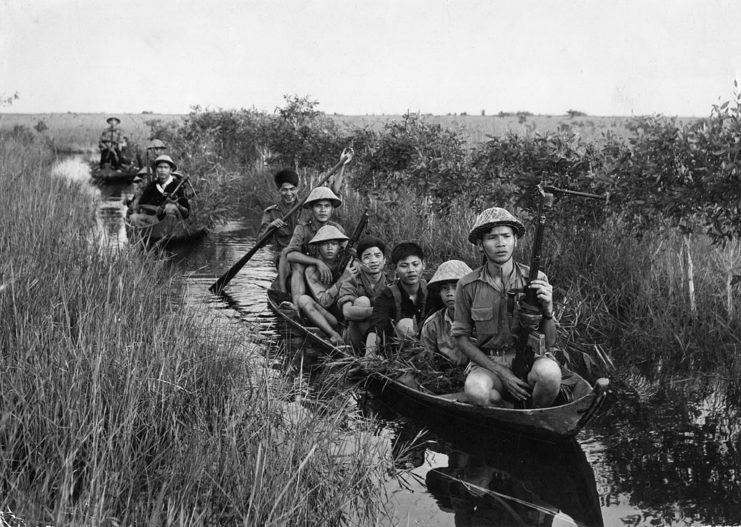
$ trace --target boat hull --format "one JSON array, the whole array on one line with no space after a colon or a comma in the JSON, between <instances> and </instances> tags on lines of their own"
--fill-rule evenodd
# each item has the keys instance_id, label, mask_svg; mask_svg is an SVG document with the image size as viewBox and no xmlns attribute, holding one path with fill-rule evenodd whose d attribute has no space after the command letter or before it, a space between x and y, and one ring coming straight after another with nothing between
<instances>
[{"instance_id":1,"label":"boat hull","mask_svg":"<svg viewBox=\"0 0 741 527\"><path fill-rule=\"evenodd\" d=\"M377 372L369 372L367 383L369 389L381 397L382 402L398 413L416 419L424 418L443 426L463 427L467 429L493 431L500 428L503 432L524 434L532 438L550 441L559 441L573 437L597 415L607 396L609 380L600 378L593 387L584 379L576 374L578 378L574 390L574 399L566 405L538 409L512 409L496 407L480 407L467 403L463 394L435 395L407 386L384 374ZM281 294L271 289L268 293L268 304L272 311L295 332L303 333L313 343L329 353L346 352L336 348L315 328L308 328L286 311L279 309Z\"/></svg>"},{"instance_id":2,"label":"boat hull","mask_svg":"<svg viewBox=\"0 0 741 527\"><path fill-rule=\"evenodd\" d=\"M130 166L119 169L112 169L108 164L101 168L96 164L91 169L91 176L94 182L101 184L121 184L133 182L138 172L138 168L134 166Z\"/></svg>"},{"instance_id":3,"label":"boat hull","mask_svg":"<svg viewBox=\"0 0 741 527\"><path fill-rule=\"evenodd\" d=\"M142 226L135 225L127 220L126 225L127 234L130 243L143 243L149 246L154 245L165 245L169 246L179 244L183 244L195 241L203 237L208 233L208 229L202 225L188 219L184 220L180 220L167 216L154 225Z\"/></svg>"}]
</instances>

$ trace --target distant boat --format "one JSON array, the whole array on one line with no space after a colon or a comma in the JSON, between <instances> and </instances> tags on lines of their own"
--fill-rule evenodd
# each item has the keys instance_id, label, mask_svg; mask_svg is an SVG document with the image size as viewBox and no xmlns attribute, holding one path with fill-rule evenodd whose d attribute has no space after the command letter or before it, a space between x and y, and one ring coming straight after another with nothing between
<instances>
[{"instance_id":1,"label":"distant boat","mask_svg":"<svg viewBox=\"0 0 741 527\"><path fill-rule=\"evenodd\" d=\"M142 243L148 246L158 245L159 246L169 246L188 243L200 239L208 233L208 228L201 224L190 218L182 220L177 219L171 216L167 216L155 224L143 226L139 225L135 225L126 218L125 225L128 238L131 244Z\"/></svg>"},{"instance_id":2,"label":"distant boat","mask_svg":"<svg viewBox=\"0 0 741 527\"><path fill-rule=\"evenodd\" d=\"M133 182L139 170L139 168L135 165L125 165L118 169L111 168L110 165L106 164L101 168L97 163L91 163L91 177L95 183L104 184L120 184Z\"/></svg>"}]
</instances>

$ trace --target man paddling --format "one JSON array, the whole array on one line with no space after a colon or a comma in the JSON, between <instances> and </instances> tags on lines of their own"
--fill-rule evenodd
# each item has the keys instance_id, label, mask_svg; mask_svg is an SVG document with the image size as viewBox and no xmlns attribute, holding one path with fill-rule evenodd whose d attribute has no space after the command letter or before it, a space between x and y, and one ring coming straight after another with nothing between
<instances>
[{"instance_id":1,"label":"man paddling","mask_svg":"<svg viewBox=\"0 0 741 527\"><path fill-rule=\"evenodd\" d=\"M271 227L275 228L272 239L277 255L275 259L275 264L278 270L278 286L281 291L287 292L288 286L287 282L291 271L291 265L287 259L287 249L296 226L310 220L311 212L304 207L283 221L289 211L297 203L299 190L299 176L293 169L283 169L274 174L274 181L280 195L280 200L264 210L257 238L262 238ZM341 166L339 175L333 179L330 188L334 194L340 194L344 180L344 168L351 161L353 156L351 150L344 149L340 158Z\"/></svg>"},{"instance_id":2,"label":"man paddling","mask_svg":"<svg viewBox=\"0 0 741 527\"><path fill-rule=\"evenodd\" d=\"M510 368L515 354L515 345L521 322L517 302L511 302L509 292L521 291L527 285L528 267L512 260L518 240L525 232L524 225L505 209L495 207L484 210L478 217L468 238L485 257L485 264L460 278L456 291L454 320L451 332L458 346L473 364L465 382L465 392L471 402L479 406L511 405L511 401L525 401L532 397L532 407L545 407L551 405L559 394L562 376L561 369L550 353L537 356L525 379L518 378ZM557 335L553 314L552 287L542 272L528 286L536 289L542 315L539 329L545 336L548 349L553 347ZM477 343L471 341L475 333Z\"/></svg>"}]
</instances>

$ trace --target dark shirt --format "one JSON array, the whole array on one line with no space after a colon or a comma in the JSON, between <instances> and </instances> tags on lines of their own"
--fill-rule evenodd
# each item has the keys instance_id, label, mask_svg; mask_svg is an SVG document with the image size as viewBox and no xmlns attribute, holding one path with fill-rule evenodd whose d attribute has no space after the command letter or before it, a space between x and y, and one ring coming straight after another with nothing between
<instances>
[{"instance_id":1,"label":"dark shirt","mask_svg":"<svg viewBox=\"0 0 741 527\"><path fill-rule=\"evenodd\" d=\"M162 188L156 180L147 185L142 191L142 195L139 201L139 205L143 205L162 206L168 202L166 195L170 195L177 187L177 190L172 197L176 200L177 204L185 208L188 212L184 213L183 216L187 216L190 209L190 205L185 193L184 185L178 186L181 180L173 177L171 181ZM146 211L144 212L152 213L152 211Z\"/></svg>"},{"instance_id":2,"label":"dark shirt","mask_svg":"<svg viewBox=\"0 0 741 527\"><path fill-rule=\"evenodd\" d=\"M391 342L395 335L394 331L395 325L400 319L409 318L415 320L415 330L418 335L424 320L429 314L429 306L426 282L422 282L418 291L416 301L414 303L398 281L396 283L401 293L401 312L397 313L395 298L390 286L385 286L375 300L372 314L370 318L370 327L367 333L375 332L382 343Z\"/></svg>"}]
</instances>

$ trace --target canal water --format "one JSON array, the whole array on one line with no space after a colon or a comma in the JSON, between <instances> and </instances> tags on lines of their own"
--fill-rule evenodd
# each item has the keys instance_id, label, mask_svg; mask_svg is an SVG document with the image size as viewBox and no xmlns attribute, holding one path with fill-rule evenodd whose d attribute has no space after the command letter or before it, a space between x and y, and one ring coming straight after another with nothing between
<instances>
[{"instance_id":1,"label":"canal water","mask_svg":"<svg viewBox=\"0 0 741 527\"><path fill-rule=\"evenodd\" d=\"M486 437L475 437L456 430L424 431L419 424L384 415L391 420L378 434L390 441L399 460L396 474L390 474L387 489L395 510L390 525L454 526L465 525L597 525L615 526L668 525L674 526L741 525L741 443L738 389L717 378L678 379L666 386L657 386L640 379L632 379L630 389L615 383L609 409L574 441L558 446L531 444L521 439L503 437L494 430ZM246 214L244 218L218 227L204 239L166 254L182 274L186 303L210 310L215 316L248 324L256 338L266 341L277 338L274 319L267 307L265 293L275 274L270 248L261 249L229 284L227 297L216 297L207 288L254 245L259 216ZM96 213L100 242L115 248L127 243L123 222L124 200L134 190L127 186L91 187L99 202ZM75 178L88 178L83 162L68 161L61 171L79 174ZM378 412L373 399L359 406Z\"/></svg>"}]
</instances>

